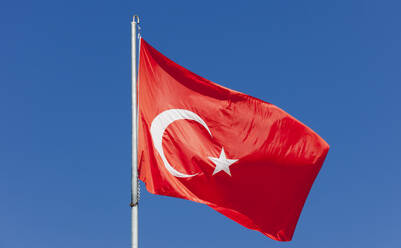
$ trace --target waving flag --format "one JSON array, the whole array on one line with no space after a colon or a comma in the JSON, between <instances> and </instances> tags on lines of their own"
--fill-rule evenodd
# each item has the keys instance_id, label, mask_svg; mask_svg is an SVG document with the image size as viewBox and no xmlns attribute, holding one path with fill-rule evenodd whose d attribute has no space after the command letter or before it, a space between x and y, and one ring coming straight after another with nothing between
<instances>
[{"instance_id":1,"label":"waving flag","mask_svg":"<svg viewBox=\"0 0 401 248\"><path fill-rule=\"evenodd\" d=\"M269 103L218 85L191 72L170 60L141 39L138 94L139 110L138 154L139 168L139 176L151 193L186 199L205 204L226 216L248 228L257 230L275 240L284 241L291 240L302 208L315 178L323 163L329 148L328 144L309 128L279 108Z\"/></svg>"}]
</instances>

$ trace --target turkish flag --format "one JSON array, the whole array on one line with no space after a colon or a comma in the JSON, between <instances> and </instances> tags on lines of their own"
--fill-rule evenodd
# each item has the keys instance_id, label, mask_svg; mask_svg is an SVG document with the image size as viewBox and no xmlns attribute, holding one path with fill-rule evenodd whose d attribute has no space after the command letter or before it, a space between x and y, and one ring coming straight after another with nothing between
<instances>
[{"instance_id":1,"label":"turkish flag","mask_svg":"<svg viewBox=\"0 0 401 248\"><path fill-rule=\"evenodd\" d=\"M279 108L271 104L236 91L218 85L191 72L170 60L141 39L140 50L138 94L139 114L138 150L139 176L151 193L181 198L205 204L224 215L248 228L256 230L275 240L282 241L291 240L305 200L329 150L329 145L312 130Z\"/></svg>"}]
</instances>

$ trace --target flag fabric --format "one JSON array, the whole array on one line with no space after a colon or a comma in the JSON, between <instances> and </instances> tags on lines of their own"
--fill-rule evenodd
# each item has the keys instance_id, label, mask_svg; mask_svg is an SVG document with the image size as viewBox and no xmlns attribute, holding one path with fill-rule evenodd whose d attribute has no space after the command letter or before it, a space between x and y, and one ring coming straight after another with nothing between
<instances>
[{"instance_id":1,"label":"flag fabric","mask_svg":"<svg viewBox=\"0 0 401 248\"><path fill-rule=\"evenodd\" d=\"M140 49L138 93L139 116L138 147L139 176L150 193L181 198L205 204L231 219L248 228L256 230L275 240L282 241L291 240L304 203L329 149L329 145L312 130L281 109L271 104L247 95L216 84L193 73L170 60L141 39Z\"/></svg>"}]
</instances>

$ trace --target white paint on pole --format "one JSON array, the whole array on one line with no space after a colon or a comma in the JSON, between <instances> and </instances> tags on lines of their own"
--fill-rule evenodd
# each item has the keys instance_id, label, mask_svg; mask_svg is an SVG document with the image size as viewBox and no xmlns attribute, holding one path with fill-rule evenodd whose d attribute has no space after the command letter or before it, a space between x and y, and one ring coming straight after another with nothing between
<instances>
[{"instance_id":1,"label":"white paint on pole","mask_svg":"<svg viewBox=\"0 0 401 248\"><path fill-rule=\"evenodd\" d=\"M132 171L131 180L131 232L131 242L132 248L138 248L138 176L137 153L137 135L138 125L137 118L138 114L137 97L137 26L139 22L139 16L133 16L133 20L131 24L131 55L132 59L131 63L132 83L131 87L132 89L132 164L131 173Z\"/></svg>"}]
</instances>

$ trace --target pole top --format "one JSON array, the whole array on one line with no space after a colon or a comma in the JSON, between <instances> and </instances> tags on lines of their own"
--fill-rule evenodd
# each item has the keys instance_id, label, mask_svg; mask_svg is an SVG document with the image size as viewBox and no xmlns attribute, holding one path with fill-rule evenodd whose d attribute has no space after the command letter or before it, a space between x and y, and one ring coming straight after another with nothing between
<instances>
[{"instance_id":1,"label":"pole top","mask_svg":"<svg viewBox=\"0 0 401 248\"><path fill-rule=\"evenodd\" d=\"M140 20L138 15L134 15L133 18L133 23L135 23L139 24L140 22Z\"/></svg>"}]
</instances>

